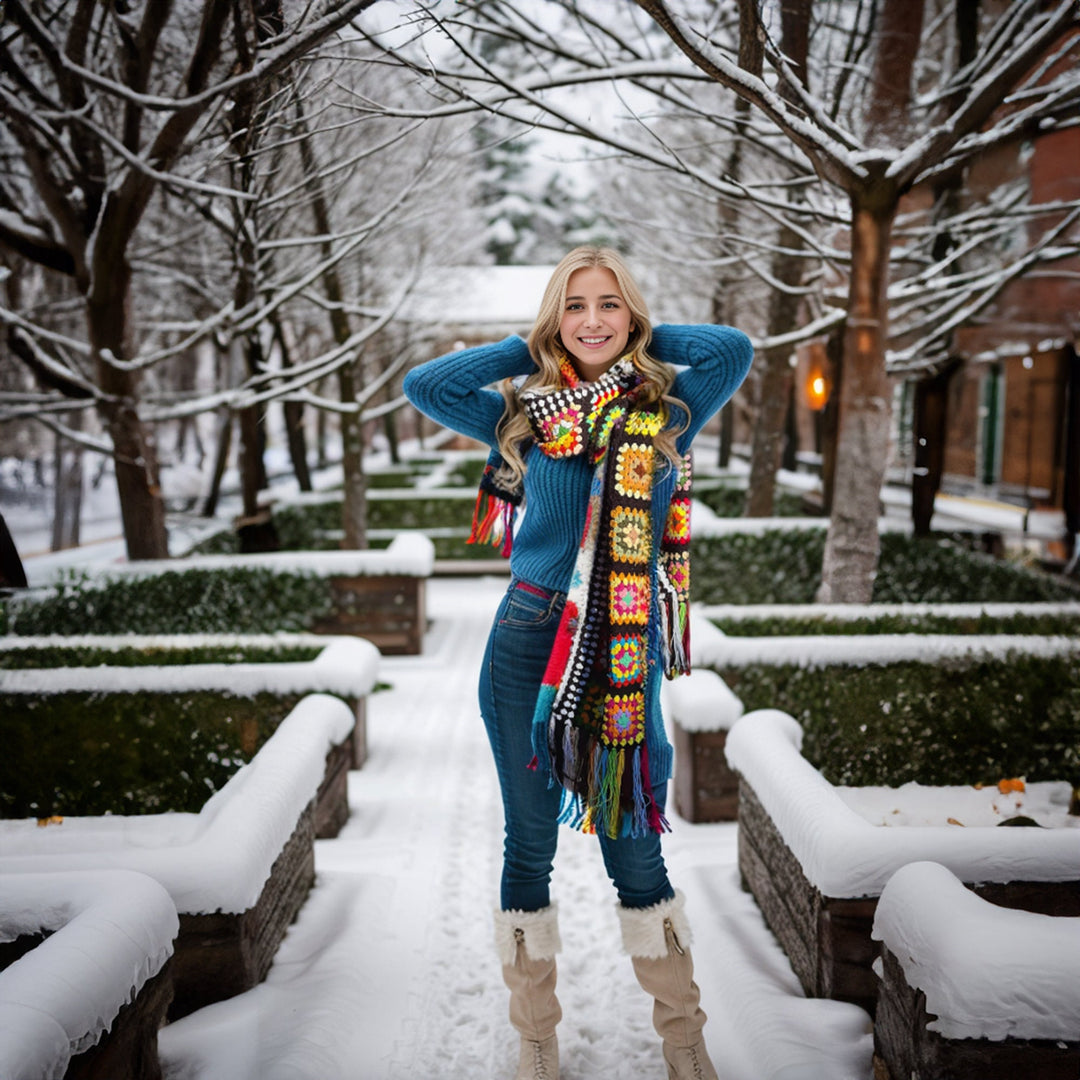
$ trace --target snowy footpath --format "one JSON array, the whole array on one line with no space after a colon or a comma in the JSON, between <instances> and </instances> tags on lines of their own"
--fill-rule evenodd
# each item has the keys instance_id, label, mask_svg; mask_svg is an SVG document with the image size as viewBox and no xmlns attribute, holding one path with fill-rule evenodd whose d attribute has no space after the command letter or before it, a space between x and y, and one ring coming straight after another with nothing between
<instances>
[{"instance_id":1,"label":"snowy footpath","mask_svg":"<svg viewBox=\"0 0 1080 1080\"><path fill-rule=\"evenodd\" d=\"M514 1074L517 1039L507 1020L507 998L492 945L492 907L498 897L502 824L497 784L476 702L476 678L490 620L507 579L433 579L427 596L432 625L422 657L383 658L379 678L392 686L369 700L369 762L350 777L351 818L337 839L316 842L317 882L262 985L229 1001L210 1006L161 1030L160 1049L168 1080L503 1080ZM672 810L665 852L673 882L686 893L710 1050L722 1080L870 1080L872 1044L869 1017L853 1005L805 998L785 958L738 879L735 824L690 825ZM559 960L559 995L565 1015L559 1029L563 1080L663 1080L664 1068L647 999L621 950L612 890L593 838L565 830L561 836L552 890L560 909L564 950Z\"/></svg>"}]
</instances>

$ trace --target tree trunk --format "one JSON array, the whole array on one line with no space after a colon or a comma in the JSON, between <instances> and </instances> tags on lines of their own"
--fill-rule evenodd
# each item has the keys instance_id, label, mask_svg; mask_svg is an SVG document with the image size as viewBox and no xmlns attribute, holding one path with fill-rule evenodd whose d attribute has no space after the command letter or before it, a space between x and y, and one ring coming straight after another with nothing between
<instances>
[{"instance_id":1,"label":"tree trunk","mask_svg":"<svg viewBox=\"0 0 1080 1080\"><path fill-rule=\"evenodd\" d=\"M260 459L259 414L255 408L246 408L239 411L242 507L242 515L246 518L254 518L259 510L259 494L264 488L262 481L262 471L259 467Z\"/></svg>"},{"instance_id":2,"label":"tree trunk","mask_svg":"<svg viewBox=\"0 0 1080 1080\"><path fill-rule=\"evenodd\" d=\"M345 549L361 549L367 547L366 478L364 473L362 424L358 413L342 413L340 422L342 439L344 484L343 499L343 525L344 535L340 546ZM343 403L355 400L355 381L354 362L341 366L338 373L340 397Z\"/></svg>"},{"instance_id":3,"label":"tree trunk","mask_svg":"<svg viewBox=\"0 0 1080 1080\"><path fill-rule=\"evenodd\" d=\"M868 144L872 146L902 146L906 137L913 91L912 77L923 26L925 0L884 0L880 7L877 22L875 59L865 117L867 124Z\"/></svg>"},{"instance_id":4,"label":"tree trunk","mask_svg":"<svg viewBox=\"0 0 1080 1080\"><path fill-rule=\"evenodd\" d=\"M887 173L886 156L864 161L869 174L850 191L852 213L851 265L842 364L833 501L818 597L823 602L870 603L879 555L878 517L880 512L880 491L887 466L892 395L885 365L888 308L889 242L901 192ZM867 146L899 146L907 136L915 63L922 29L925 0L882 0L875 32L877 47L865 113Z\"/></svg>"},{"instance_id":5,"label":"tree trunk","mask_svg":"<svg viewBox=\"0 0 1080 1080\"><path fill-rule=\"evenodd\" d=\"M387 439L391 464L397 465L401 463L400 450L400 442L398 434L397 413L393 412L384 414L383 421L384 433Z\"/></svg>"},{"instance_id":6,"label":"tree trunk","mask_svg":"<svg viewBox=\"0 0 1080 1080\"><path fill-rule=\"evenodd\" d=\"M128 313L130 306L130 269L125 259L121 257L114 260L107 272L101 264L87 299L87 323L98 375L97 382L103 393L98 408L113 445L113 459L128 560L165 559L169 556L164 506L158 473L157 456L152 434L142 422L137 411L138 392L137 375L107 362L106 355L121 359L131 355L128 346Z\"/></svg>"},{"instance_id":7,"label":"tree trunk","mask_svg":"<svg viewBox=\"0 0 1080 1080\"><path fill-rule=\"evenodd\" d=\"M283 404L283 410L287 442L294 473L300 490L309 493L313 487L307 459L307 445L304 424L304 407L302 402L286 400ZM287 340L285 328L276 317L273 322L275 339L279 349L283 368L293 367L292 353Z\"/></svg>"},{"instance_id":8,"label":"tree trunk","mask_svg":"<svg viewBox=\"0 0 1080 1080\"><path fill-rule=\"evenodd\" d=\"M730 463L733 443L734 415L734 405L730 400L721 410L719 416L719 449L718 463L721 469L727 469Z\"/></svg>"},{"instance_id":9,"label":"tree trunk","mask_svg":"<svg viewBox=\"0 0 1080 1080\"><path fill-rule=\"evenodd\" d=\"M1063 503L1065 526L1065 540L1067 564L1071 570L1077 563L1078 550L1077 537L1080 532L1080 356L1070 344L1066 349L1067 372L1066 381L1066 419Z\"/></svg>"},{"instance_id":10,"label":"tree trunk","mask_svg":"<svg viewBox=\"0 0 1080 1080\"><path fill-rule=\"evenodd\" d=\"M794 376L789 383L788 402L785 417L783 450L781 458L781 468L791 473L796 473L798 466L798 436L796 390Z\"/></svg>"},{"instance_id":11,"label":"tree trunk","mask_svg":"<svg viewBox=\"0 0 1080 1080\"><path fill-rule=\"evenodd\" d=\"M745 509L746 517L771 517L774 511L775 478L779 465L785 437L785 425L792 381L792 370L789 362L790 348L785 346L766 352L759 380L759 399L752 441L750 472Z\"/></svg>"},{"instance_id":12,"label":"tree trunk","mask_svg":"<svg viewBox=\"0 0 1080 1080\"><path fill-rule=\"evenodd\" d=\"M329 455L328 451L329 429L327 410L319 409L316 416L316 469L325 470L329 465Z\"/></svg>"},{"instance_id":13,"label":"tree trunk","mask_svg":"<svg viewBox=\"0 0 1080 1080\"><path fill-rule=\"evenodd\" d=\"M747 517L771 517L774 512L776 477L788 437L787 425L793 388L793 371L790 361L792 351L789 346L766 351L764 369L758 385L759 397L758 412L752 440L751 467L745 512ZM802 299L796 290L802 280L804 263L799 254L805 246L801 236L786 224L779 229L770 269L771 278L788 288L774 287L770 295L766 333L770 336L787 333L797 324ZM805 88L812 0L787 0L781 7L781 48ZM788 101L795 101L796 89L785 82L781 87L781 95ZM801 202L803 197L797 190L789 193L789 201ZM749 31L740 23L740 44ZM743 5L741 13L751 9L753 5Z\"/></svg>"},{"instance_id":14,"label":"tree trunk","mask_svg":"<svg viewBox=\"0 0 1080 1080\"><path fill-rule=\"evenodd\" d=\"M843 353L843 377L840 391L837 450L832 511L825 548L818 600L825 603L870 603L879 552L878 518L880 510L880 493L887 462L891 400L884 359L888 315L886 292L888 278L890 233L897 206L896 193L878 190L876 201L854 196L852 210L852 260Z\"/></svg>"},{"instance_id":15,"label":"tree trunk","mask_svg":"<svg viewBox=\"0 0 1080 1080\"><path fill-rule=\"evenodd\" d=\"M741 177L743 164L744 132L750 121L750 103L739 96L735 103L735 134L722 174L737 182ZM735 323L737 316L731 294L732 284L726 272L722 272L714 284L711 300L712 321L719 325ZM732 449L733 404L730 400L721 410L718 452L718 466L724 470L729 467ZM737 213L730 203L722 199L717 201L718 221L721 233L738 231ZM740 48L749 48L749 30L740 37ZM746 22L749 14L743 8L740 12L741 28ZM751 57L748 63L755 63Z\"/></svg>"},{"instance_id":16,"label":"tree trunk","mask_svg":"<svg viewBox=\"0 0 1080 1080\"><path fill-rule=\"evenodd\" d=\"M936 498L942 479L948 428L947 423L948 387L956 366L951 366L929 378L919 380L915 386L913 431L914 451L914 468L912 480L912 520L915 536L929 536Z\"/></svg>"},{"instance_id":17,"label":"tree trunk","mask_svg":"<svg viewBox=\"0 0 1080 1080\"><path fill-rule=\"evenodd\" d=\"M165 559L169 557L164 507L158 476L156 453L152 437L139 418L132 395L102 409L114 449L114 464L128 560Z\"/></svg>"},{"instance_id":18,"label":"tree trunk","mask_svg":"<svg viewBox=\"0 0 1080 1080\"><path fill-rule=\"evenodd\" d=\"M57 432L54 447L54 509L51 536L51 551L59 551L77 547L80 542L81 511L83 486L83 457L80 447L74 444L68 445L68 440ZM72 423L77 427L82 414L76 413Z\"/></svg>"},{"instance_id":19,"label":"tree trunk","mask_svg":"<svg viewBox=\"0 0 1080 1080\"><path fill-rule=\"evenodd\" d=\"M4 519L0 512L0 588L26 588L28 583L24 568L16 546Z\"/></svg>"},{"instance_id":20,"label":"tree trunk","mask_svg":"<svg viewBox=\"0 0 1080 1080\"><path fill-rule=\"evenodd\" d=\"M753 435L750 480L747 494L746 517L767 517L773 515L776 477L785 443L787 418L793 383L790 345L765 352L763 370L759 383L758 413ZM776 243L781 250L774 257L771 269L772 277L793 289L799 284L802 274L802 260L797 254L803 243L793 230L783 227ZM774 287L770 296L767 333L771 336L789 331L797 322L801 297L796 293Z\"/></svg>"},{"instance_id":21,"label":"tree trunk","mask_svg":"<svg viewBox=\"0 0 1080 1080\"><path fill-rule=\"evenodd\" d=\"M362 424L358 413L343 412L340 419L343 454L342 462L344 475L342 548L361 549L367 547L366 524L366 478L364 473ZM326 237L332 236L329 206L309 141L305 131L300 138L299 145L312 199L312 211L317 233ZM330 320L335 342L343 345L351 335L348 316L343 307L343 288L336 267L330 264L322 277L330 309ZM338 369L339 394L342 404L354 403L357 376L362 377L361 361L355 357ZM321 246L327 258L332 254L332 244L328 238ZM302 103L297 102L297 109L302 129L305 125Z\"/></svg>"},{"instance_id":22,"label":"tree trunk","mask_svg":"<svg viewBox=\"0 0 1080 1080\"><path fill-rule=\"evenodd\" d=\"M233 417L231 411L225 410L221 417L218 434L214 466L210 486L201 513L205 517L212 518L216 514L223 477L227 466L232 437Z\"/></svg>"},{"instance_id":23,"label":"tree trunk","mask_svg":"<svg viewBox=\"0 0 1080 1080\"><path fill-rule=\"evenodd\" d=\"M287 442L294 473L300 492L310 492L313 487L311 475L307 460L307 444L304 423L304 407L302 403L293 401L286 401L283 406L283 410Z\"/></svg>"},{"instance_id":24,"label":"tree trunk","mask_svg":"<svg viewBox=\"0 0 1080 1080\"><path fill-rule=\"evenodd\" d=\"M843 342L846 325L842 324L830 332L826 342L826 357L829 365L827 375L831 389L821 415L821 453L822 513L831 517L835 482L837 450L839 402L842 390L843 376Z\"/></svg>"}]
</instances>

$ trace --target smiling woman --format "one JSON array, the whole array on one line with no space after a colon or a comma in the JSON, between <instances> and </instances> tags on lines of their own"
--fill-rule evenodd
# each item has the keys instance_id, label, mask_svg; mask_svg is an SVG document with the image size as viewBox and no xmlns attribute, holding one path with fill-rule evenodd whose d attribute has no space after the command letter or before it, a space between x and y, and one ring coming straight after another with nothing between
<instances>
[{"instance_id":1,"label":"smiling woman","mask_svg":"<svg viewBox=\"0 0 1080 1080\"><path fill-rule=\"evenodd\" d=\"M511 584L498 609L480 674L480 705L500 780L506 833L500 906L495 915L496 942L510 994L510 1016L522 1039L517 1080L557 1078L555 956L560 944L550 882L560 822L597 835L605 866L618 892L623 941L641 985L656 999L654 1016L670 1078L716 1080L701 1033L705 1020L693 974L683 896L669 882L660 844L673 755L659 705L660 672L670 677L688 670L689 450L694 434L734 392L747 373L752 351L745 334L725 326L651 326L647 305L622 259L609 249L577 248L560 261L548 283L527 343L518 337L440 357L410 372L403 388L416 406L441 423L490 446L471 540L500 543L511 560ZM514 529L516 509L527 508Z\"/></svg>"},{"instance_id":2,"label":"smiling woman","mask_svg":"<svg viewBox=\"0 0 1080 1080\"><path fill-rule=\"evenodd\" d=\"M585 381L594 381L605 372L624 354L630 333L635 330L633 316L619 289L618 281L611 270L599 266L577 269L569 276L559 335L577 373Z\"/></svg>"}]
</instances>

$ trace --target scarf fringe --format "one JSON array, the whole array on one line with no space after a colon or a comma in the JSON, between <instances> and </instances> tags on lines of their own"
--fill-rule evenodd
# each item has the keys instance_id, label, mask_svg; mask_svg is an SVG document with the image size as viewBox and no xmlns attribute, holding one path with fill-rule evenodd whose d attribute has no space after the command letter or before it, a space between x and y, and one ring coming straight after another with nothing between
<instances>
[{"instance_id":1,"label":"scarf fringe","mask_svg":"<svg viewBox=\"0 0 1080 1080\"><path fill-rule=\"evenodd\" d=\"M664 673L668 679L691 673L689 605L686 601L678 596L661 567L658 572L660 629L660 642Z\"/></svg>"},{"instance_id":2,"label":"scarf fringe","mask_svg":"<svg viewBox=\"0 0 1080 1080\"><path fill-rule=\"evenodd\" d=\"M648 753L644 744L629 748L604 747L594 743L589 747L589 760L583 761L567 760L567 775L585 775L587 781L577 788L563 787L558 821L581 833L606 835L613 840L621 836L641 838L651 833L659 834L671 831L671 825L653 800L648 773Z\"/></svg>"},{"instance_id":3,"label":"scarf fringe","mask_svg":"<svg viewBox=\"0 0 1080 1080\"><path fill-rule=\"evenodd\" d=\"M509 558L512 550L513 522L516 503L502 493L495 480L495 467L489 462L484 471L475 503L471 530L467 544L489 544L496 547L501 546L501 556Z\"/></svg>"}]
</instances>

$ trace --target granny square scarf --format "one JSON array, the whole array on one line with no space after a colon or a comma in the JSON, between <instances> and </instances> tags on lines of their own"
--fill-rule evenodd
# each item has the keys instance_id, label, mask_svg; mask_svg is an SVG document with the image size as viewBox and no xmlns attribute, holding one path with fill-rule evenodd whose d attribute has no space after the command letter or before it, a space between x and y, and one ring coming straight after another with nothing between
<instances>
[{"instance_id":1,"label":"granny square scarf","mask_svg":"<svg viewBox=\"0 0 1080 1080\"><path fill-rule=\"evenodd\" d=\"M653 553L652 502L654 471L670 466L654 444L665 420L658 407L637 404L642 378L627 355L594 383L582 383L568 361L562 361L563 388L552 391L522 391L521 402L539 450L555 460L587 453L594 470L584 529L558 630L539 693L533 721L534 768L547 767L552 783L560 783L564 791L560 820L583 831L639 836L669 829L651 794L646 739L649 642L659 644L666 677L688 671L690 457L685 456L667 512L659 552ZM521 500L521 492L501 490L495 479L502 458L495 452L484 472L471 541L498 540L496 522L502 525L504 554L509 552L513 509Z\"/></svg>"}]
</instances>

